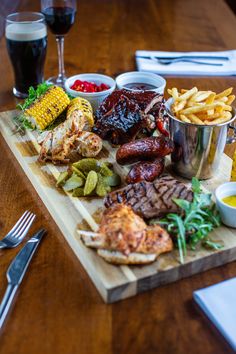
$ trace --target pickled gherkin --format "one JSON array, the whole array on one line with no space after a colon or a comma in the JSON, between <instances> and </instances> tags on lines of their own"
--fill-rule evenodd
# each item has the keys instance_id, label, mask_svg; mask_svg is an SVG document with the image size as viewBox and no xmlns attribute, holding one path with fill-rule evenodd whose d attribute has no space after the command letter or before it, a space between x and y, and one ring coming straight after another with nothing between
<instances>
[{"instance_id":1,"label":"pickled gherkin","mask_svg":"<svg viewBox=\"0 0 236 354\"><path fill-rule=\"evenodd\" d=\"M82 177L77 176L74 172L71 177L68 179L64 185L64 190L67 191L71 191L75 189L75 188L82 187L84 185L84 181Z\"/></svg>"},{"instance_id":2,"label":"pickled gherkin","mask_svg":"<svg viewBox=\"0 0 236 354\"><path fill-rule=\"evenodd\" d=\"M80 197L84 196L84 189L80 187L79 187L75 189L74 188L72 195L74 197Z\"/></svg>"},{"instance_id":3,"label":"pickled gherkin","mask_svg":"<svg viewBox=\"0 0 236 354\"><path fill-rule=\"evenodd\" d=\"M99 172L104 176L112 176L113 174L112 170L108 167L106 163L102 163L101 166L101 167Z\"/></svg>"},{"instance_id":4,"label":"pickled gherkin","mask_svg":"<svg viewBox=\"0 0 236 354\"><path fill-rule=\"evenodd\" d=\"M86 179L86 177L84 173L79 170L79 169L72 165L72 167L71 167L73 172L74 172L80 177Z\"/></svg>"},{"instance_id":5,"label":"pickled gherkin","mask_svg":"<svg viewBox=\"0 0 236 354\"><path fill-rule=\"evenodd\" d=\"M65 184L66 180L67 179L69 175L67 171L63 171L65 172L61 172L59 175L57 179L57 186L63 186Z\"/></svg>"},{"instance_id":6,"label":"pickled gherkin","mask_svg":"<svg viewBox=\"0 0 236 354\"><path fill-rule=\"evenodd\" d=\"M119 175L115 173L113 173L112 176L110 176L104 177L104 181L108 186L115 187L121 184L121 179Z\"/></svg>"},{"instance_id":7,"label":"pickled gherkin","mask_svg":"<svg viewBox=\"0 0 236 354\"><path fill-rule=\"evenodd\" d=\"M96 159L94 158L86 158L79 161L72 164L72 165L83 172L88 172L92 170L93 170L97 172L99 171L99 165Z\"/></svg>"},{"instance_id":8,"label":"pickled gherkin","mask_svg":"<svg viewBox=\"0 0 236 354\"><path fill-rule=\"evenodd\" d=\"M96 194L100 197L105 197L107 193L107 189L106 191L107 186L104 180L104 178L99 172L98 175L98 180L96 188Z\"/></svg>"},{"instance_id":9,"label":"pickled gherkin","mask_svg":"<svg viewBox=\"0 0 236 354\"><path fill-rule=\"evenodd\" d=\"M116 187L121 183L121 179L119 175L115 173L112 168L112 163L106 161L100 162L93 158L85 158L74 163L69 167L67 171L61 173L57 180L57 186L64 186L64 190L68 192L72 192L72 196L75 197L94 196L105 197L107 193L111 192L112 187Z\"/></svg>"},{"instance_id":10,"label":"pickled gherkin","mask_svg":"<svg viewBox=\"0 0 236 354\"><path fill-rule=\"evenodd\" d=\"M98 180L98 175L95 171L91 170L88 174L85 184L84 189L84 194L85 196L91 194L96 187Z\"/></svg>"}]
</instances>

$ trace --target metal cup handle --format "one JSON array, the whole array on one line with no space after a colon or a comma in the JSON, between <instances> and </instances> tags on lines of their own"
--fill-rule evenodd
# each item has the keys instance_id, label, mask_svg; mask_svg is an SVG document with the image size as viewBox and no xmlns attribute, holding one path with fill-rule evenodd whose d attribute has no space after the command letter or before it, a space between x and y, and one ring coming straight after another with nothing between
<instances>
[{"instance_id":1,"label":"metal cup handle","mask_svg":"<svg viewBox=\"0 0 236 354\"><path fill-rule=\"evenodd\" d=\"M230 126L228 128L233 130L233 134L232 136L228 136L226 142L226 144L231 144L236 142L236 127L232 125L228 125Z\"/></svg>"}]
</instances>

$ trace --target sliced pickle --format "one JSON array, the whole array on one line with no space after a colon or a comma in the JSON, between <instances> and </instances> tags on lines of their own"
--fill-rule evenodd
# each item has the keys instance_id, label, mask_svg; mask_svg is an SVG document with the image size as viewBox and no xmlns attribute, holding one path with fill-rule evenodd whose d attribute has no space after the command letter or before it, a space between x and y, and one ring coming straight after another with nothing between
<instances>
[{"instance_id":1,"label":"sliced pickle","mask_svg":"<svg viewBox=\"0 0 236 354\"><path fill-rule=\"evenodd\" d=\"M101 167L99 172L100 172L101 175L105 176L109 177L107 176L112 176L113 174L112 170L108 167L106 163L102 162L104 163L101 163Z\"/></svg>"},{"instance_id":2,"label":"sliced pickle","mask_svg":"<svg viewBox=\"0 0 236 354\"><path fill-rule=\"evenodd\" d=\"M98 180L98 176L96 172L92 170L92 171L89 172L85 183L84 192L84 196L89 195L93 192L96 187Z\"/></svg>"},{"instance_id":3,"label":"sliced pickle","mask_svg":"<svg viewBox=\"0 0 236 354\"><path fill-rule=\"evenodd\" d=\"M80 177L86 179L86 177L84 173L79 170L79 169L72 165L71 167L73 172L74 172Z\"/></svg>"},{"instance_id":4,"label":"sliced pickle","mask_svg":"<svg viewBox=\"0 0 236 354\"><path fill-rule=\"evenodd\" d=\"M119 175L115 173L114 172L112 176L110 176L104 177L104 181L108 186L115 187L121 184L121 179Z\"/></svg>"},{"instance_id":5,"label":"sliced pickle","mask_svg":"<svg viewBox=\"0 0 236 354\"><path fill-rule=\"evenodd\" d=\"M67 171L62 172L60 173L58 178L57 179L57 186L63 186L65 184L66 180L67 179L69 175Z\"/></svg>"},{"instance_id":6,"label":"sliced pickle","mask_svg":"<svg viewBox=\"0 0 236 354\"><path fill-rule=\"evenodd\" d=\"M107 187L106 183L104 182L104 178L99 172L98 175L98 180L96 188L96 194L100 197L105 197L107 193L106 187Z\"/></svg>"},{"instance_id":7,"label":"sliced pickle","mask_svg":"<svg viewBox=\"0 0 236 354\"><path fill-rule=\"evenodd\" d=\"M74 188L72 195L74 197L80 197L84 196L84 189L80 187L79 187L75 189Z\"/></svg>"},{"instance_id":8,"label":"sliced pickle","mask_svg":"<svg viewBox=\"0 0 236 354\"><path fill-rule=\"evenodd\" d=\"M74 173L73 173L71 177L68 179L64 185L64 190L67 191L71 191L79 187L82 187L84 184L84 179L78 176Z\"/></svg>"},{"instance_id":9,"label":"sliced pickle","mask_svg":"<svg viewBox=\"0 0 236 354\"><path fill-rule=\"evenodd\" d=\"M99 169L99 165L96 159L92 158L84 158L86 159L82 159L77 162L73 163L73 165L71 165L75 167L83 172L88 172L92 170L97 171L98 173Z\"/></svg>"}]
</instances>

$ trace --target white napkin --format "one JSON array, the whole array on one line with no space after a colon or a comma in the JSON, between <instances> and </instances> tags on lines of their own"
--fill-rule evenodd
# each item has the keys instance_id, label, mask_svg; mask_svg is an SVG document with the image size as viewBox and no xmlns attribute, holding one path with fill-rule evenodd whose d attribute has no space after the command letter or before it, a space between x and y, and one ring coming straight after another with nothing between
<instances>
[{"instance_id":1,"label":"white napkin","mask_svg":"<svg viewBox=\"0 0 236 354\"><path fill-rule=\"evenodd\" d=\"M137 68L140 71L145 71L152 72L160 74L175 75L189 75L222 76L229 76L236 75L236 50L223 51L213 52L175 52L153 51L145 51L139 50L135 52ZM167 65L160 64L157 60L154 59L138 58L147 56L151 57L155 56L162 57L171 57L184 56L197 56L201 55L208 56L221 56L230 58L226 61L207 59L193 59L195 60L205 62L220 63L224 64L221 66L199 65L199 64L184 62L180 62Z\"/></svg>"},{"instance_id":2,"label":"white napkin","mask_svg":"<svg viewBox=\"0 0 236 354\"><path fill-rule=\"evenodd\" d=\"M232 347L236 352L236 277L231 279L214 285L194 292L193 296L195 300L209 318L215 325Z\"/></svg>"}]
</instances>

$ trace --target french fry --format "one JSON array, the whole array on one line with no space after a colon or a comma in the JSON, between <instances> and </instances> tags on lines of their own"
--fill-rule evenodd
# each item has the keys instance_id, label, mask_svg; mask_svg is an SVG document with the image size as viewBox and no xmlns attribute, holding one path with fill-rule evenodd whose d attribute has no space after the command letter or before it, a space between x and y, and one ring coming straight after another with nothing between
<instances>
[{"instance_id":1,"label":"french fry","mask_svg":"<svg viewBox=\"0 0 236 354\"><path fill-rule=\"evenodd\" d=\"M187 117L185 115L181 114L180 117L180 119L184 122L191 123L191 120Z\"/></svg>"},{"instance_id":2,"label":"french fry","mask_svg":"<svg viewBox=\"0 0 236 354\"><path fill-rule=\"evenodd\" d=\"M207 113L208 116L213 115L214 115L214 109L210 109L212 110L208 110Z\"/></svg>"},{"instance_id":3,"label":"french fry","mask_svg":"<svg viewBox=\"0 0 236 354\"><path fill-rule=\"evenodd\" d=\"M182 110L186 104L186 100L180 100L182 101L177 101L174 103L172 108L175 113Z\"/></svg>"},{"instance_id":4,"label":"french fry","mask_svg":"<svg viewBox=\"0 0 236 354\"><path fill-rule=\"evenodd\" d=\"M221 117L221 113L214 113L210 115L208 115L206 116L206 120L212 120L217 119Z\"/></svg>"},{"instance_id":5,"label":"french fry","mask_svg":"<svg viewBox=\"0 0 236 354\"><path fill-rule=\"evenodd\" d=\"M216 100L221 98L225 96L229 96L232 92L233 88L231 88L233 87L229 88L216 95L215 98Z\"/></svg>"},{"instance_id":6,"label":"french fry","mask_svg":"<svg viewBox=\"0 0 236 354\"><path fill-rule=\"evenodd\" d=\"M223 117L228 118L229 121L232 117L232 113L228 111L226 111L223 113Z\"/></svg>"},{"instance_id":7,"label":"french fry","mask_svg":"<svg viewBox=\"0 0 236 354\"><path fill-rule=\"evenodd\" d=\"M210 121L209 121L205 124L210 125L214 125L223 123L229 120L227 117L221 117L221 118Z\"/></svg>"},{"instance_id":8,"label":"french fry","mask_svg":"<svg viewBox=\"0 0 236 354\"><path fill-rule=\"evenodd\" d=\"M173 100L177 100L179 96L179 94L177 88L173 87L175 88L172 88L172 97L175 99Z\"/></svg>"},{"instance_id":9,"label":"french fry","mask_svg":"<svg viewBox=\"0 0 236 354\"><path fill-rule=\"evenodd\" d=\"M217 93L213 92L207 97L209 98L207 98L205 103L208 104L212 104L214 102L216 94Z\"/></svg>"},{"instance_id":10,"label":"french fry","mask_svg":"<svg viewBox=\"0 0 236 354\"><path fill-rule=\"evenodd\" d=\"M229 95L228 98L227 103L226 101L227 105L231 105L232 103L235 99L235 95Z\"/></svg>"},{"instance_id":11,"label":"french fry","mask_svg":"<svg viewBox=\"0 0 236 354\"><path fill-rule=\"evenodd\" d=\"M191 121L196 124L203 125L204 125L203 121L196 116L197 115L191 114L187 117L190 118Z\"/></svg>"},{"instance_id":12,"label":"french fry","mask_svg":"<svg viewBox=\"0 0 236 354\"><path fill-rule=\"evenodd\" d=\"M178 97L178 100L188 100L193 94L198 92L198 89L196 87L192 88L192 89L185 92L185 93Z\"/></svg>"},{"instance_id":13,"label":"french fry","mask_svg":"<svg viewBox=\"0 0 236 354\"><path fill-rule=\"evenodd\" d=\"M231 104L235 99L235 95L231 94L232 92L232 88L228 88L218 94L214 92L210 91L200 91L195 87L189 90L181 89L178 92L177 88L168 89L168 93L173 97L174 101L171 108L176 118L184 122L202 125L207 125L220 124L229 121L232 117L232 108Z\"/></svg>"},{"instance_id":14,"label":"french fry","mask_svg":"<svg viewBox=\"0 0 236 354\"><path fill-rule=\"evenodd\" d=\"M228 101L228 97L226 96L223 97L217 100L214 101L216 102L218 101L226 103Z\"/></svg>"},{"instance_id":15,"label":"french fry","mask_svg":"<svg viewBox=\"0 0 236 354\"><path fill-rule=\"evenodd\" d=\"M232 111L232 106L228 105L224 105L223 108L224 111Z\"/></svg>"},{"instance_id":16,"label":"french fry","mask_svg":"<svg viewBox=\"0 0 236 354\"><path fill-rule=\"evenodd\" d=\"M189 114L205 111L212 110L210 109L220 107L224 105L223 103L217 102L218 103L213 103L209 105L205 105L189 107L190 108L183 109L181 113L185 115L188 114Z\"/></svg>"},{"instance_id":17,"label":"french fry","mask_svg":"<svg viewBox=\"0 0 236 354\"><path fill-rule=\"evenodd\" d=\"M203 93L205 92L203 91L197 91L197 92L193 94L189 100L190 103L190 101L195 102L197 98L197 97Z\"/></svg>"},{"instance_id":18,"label":"french fry","mask_svg":"<svg viewBox=\"0 0 236 354\"><path fill-rule=\"evenodd\" d=\"M211 95L211 91L207 91L205 92L203 91L202 93L197 96L195 100L196 102L200 102L205 100Z\"/></svg>"}]
</instances>

